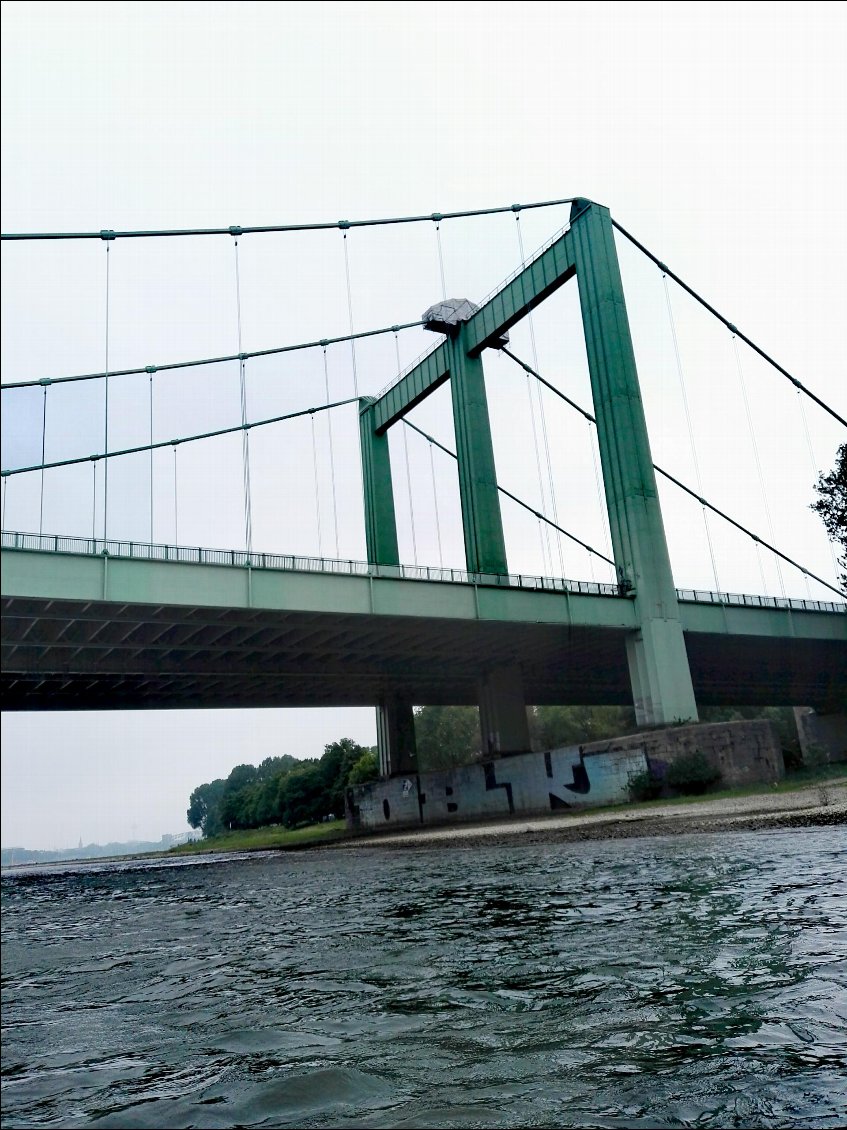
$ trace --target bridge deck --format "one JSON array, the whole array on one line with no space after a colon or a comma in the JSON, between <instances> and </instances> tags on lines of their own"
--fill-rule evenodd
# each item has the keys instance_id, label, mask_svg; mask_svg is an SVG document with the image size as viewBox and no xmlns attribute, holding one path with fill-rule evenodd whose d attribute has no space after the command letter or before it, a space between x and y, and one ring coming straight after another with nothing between
<instances>
[{"instance_id":1,"label":"bridge deck","mask_svg":"<svg viewBox=\"0 0 847 1130\"><path fill-rule=\"evenodd\" d=\"M371 568L365 564L255 555L255 566L246 568L243 554L110 543L108 555L84 539L58 539L52 550L14 547L14 535L4 535L2 582L3 705L7 709L109 709L177 707L374 705L387 692L402 690L417 703L475 703L477 678L484 668L516 662L522 667L528 701L535 703L629 703L625 637L636 626L632 604L611 586L536 578L474 576L456 571ZM801 704L836 707L847 700L847 617L844 604L682 592L680 605L695 693L700 704Z\"/></svg>"}]
</instances>

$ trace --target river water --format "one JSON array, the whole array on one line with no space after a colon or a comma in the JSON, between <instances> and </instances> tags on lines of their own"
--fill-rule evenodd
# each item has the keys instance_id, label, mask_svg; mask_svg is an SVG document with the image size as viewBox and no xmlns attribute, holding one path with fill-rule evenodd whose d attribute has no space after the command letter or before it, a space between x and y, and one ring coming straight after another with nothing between
<instances>
[{"instance_id":1,"label":"river water","mask_svg":"<svg viewBox=\"0 0 847 1130\"><path fill-rule=\"evenodd\" d=\"M155 863L64 865L2 873L3 1127L835 1127L847 1121L847 829L828 828L584 843L399 850L358 848Z\"/></svg>"}]
</instances>

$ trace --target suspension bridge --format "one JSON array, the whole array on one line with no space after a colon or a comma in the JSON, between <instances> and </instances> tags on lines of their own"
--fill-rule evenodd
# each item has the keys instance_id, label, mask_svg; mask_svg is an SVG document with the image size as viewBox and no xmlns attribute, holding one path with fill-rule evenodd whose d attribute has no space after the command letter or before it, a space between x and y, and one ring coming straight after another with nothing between
<instances>
[{"instance_id":1,"label":"suspension bridge","mask_svg":"<svg viewBox=\"0 0 847 1130\"><path fill-rule=\"evenodd\" d=\"M6 710L35 710L375 705L383 773L404 772L414 764L413 704L479 704L483 747L495 753L528 748L527 703L633 703L641 727L697 719L697 705L797 704L838 712L847 700L847 608L840 586L777 545L739 349L747 349L793 394L814 477L817 471L806 408L847 430L840 413L746 335L592 201L578 198L465 212L321 224L148 231L8 234L8 241L97 240L105 249L105 366L96 372L2 380L10 449L34 452L35 458L3 469L3 699ZM221 356L124 368L109 367L110 253L119 241L214 237L233 240L237 350ZM250 352L243 348L239 243L247 236L340 234L349 333ZM764 533L704 490L669 285L677 287L731 339L761 491ZM692 457L693 483L653 460L618 254L620 240L661 275ZM423 318L356 333L348 235L356 229L434 225L442 297ZM441 224L503 213L515 216L520 265L481 303L447 300ZM190 544L181 536L201 505L215 515L216 493L180 484L180 453L235 439L240 444L241 545L220 549ZM237 369L236 421L166 439L154 425L154 388L162 378ZM531 434L518 458L538 475L535 497L528 499L498 479L486 369L496 357L526 382ZM578 317L593 412L541 369L534 322L553 295L578 291ZM554 402L588 430L590 474L597 496L591 542L560 515L563 485L554 475L558 442L546 418ZM676 587L658 483L688 499L702 525L712 584ZM316 358L306 390L324 395L292 410L251 418L249 377L260 363ZM98 450L47 458L51 429L63 431L48 398L68 398L89 387L102 388L103 426ZM256 545L255 496L271 481L277 511L303 509L314 519L317 554ZM732 594L719 585L716 547L722 527L750 543L760 565L762 592ZM570 208L568 223L531 256L525 255L520 215L554 206ZM503 506L537 528L540 571L514 568ZM257 437L285 427L307 429L296 479L280 467L282 439L259 454ZM450 509L435 471L435 457L453 468L462 561L445 561ZM119 446L118 388L133 381L149 395L129 405L136 432L145 420L148 434ZM368 343L394 345L391 382L378 393L365 394L377 366L361 352ZM446 443L415 423L420 406L438 400L453 433ZM435 331L435 345L402 369L400 336ZM422 467L409 457L409 440L424 446L431 470L431 500L422 519ZM346 396L331 398L330 356L348 349ZM589 565L591 579L567 579L564 545ZM340 551L344 526L355 526L363 553L345 558ZM166 506L172 513L172 539L155 539L156 524ZM780 595L769 593L761 554L773 559ZM164 502L162 455L172 458L172 499ZM529 361L509 338L528 330ZM44 526L51 519L78 524L59 533ZM423 564L424 541L438 560ZM788 593L796 576L806 595Z\"/></svg>"}]
</instances>

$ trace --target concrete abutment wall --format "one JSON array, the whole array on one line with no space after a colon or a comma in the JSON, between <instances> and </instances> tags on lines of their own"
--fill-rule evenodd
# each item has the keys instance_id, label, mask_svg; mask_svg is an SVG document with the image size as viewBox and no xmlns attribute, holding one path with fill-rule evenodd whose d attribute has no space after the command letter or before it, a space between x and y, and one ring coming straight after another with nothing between
<instances>
[{"instance_id":1,"label":"concrete abutment wall","mask_svg":"<svg viewBox=\"0 0 847 1130\"><path fill-rule=\"evenodd\" d=\"M450 770L402 774L347 790L347 824L352 830L373 831L425 825L446 825L486 819L517 817L627 803L631 778L650 769L662 776L669 764L690 753L699 752L721 772L722 784L731 786L776 781L784 775L784 764L776 730L769 721L756 720L713 724L677 726L582 745L488 759Z\"/></svg>"}]
</instances>

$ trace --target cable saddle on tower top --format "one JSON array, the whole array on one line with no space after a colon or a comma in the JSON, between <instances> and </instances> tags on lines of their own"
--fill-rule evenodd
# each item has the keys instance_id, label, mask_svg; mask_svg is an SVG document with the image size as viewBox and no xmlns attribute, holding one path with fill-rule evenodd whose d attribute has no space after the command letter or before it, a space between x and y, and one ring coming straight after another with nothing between
<instances>
[{"instance_id":1,"label":"cable saddle on tower top","mask_svg":"<svg viewBox=\"0 0 847 1130\"><path fill-rule=\"evenodd\" d=\"M422 316L425 329L451 336L455 336L461 323L466 322L479 310L479 306L467 299L450 298L438 303L428 308ZM509 343L509 333L505 331L491 343L496 348L501 348Z\"/></svg>"}]
</instances>

